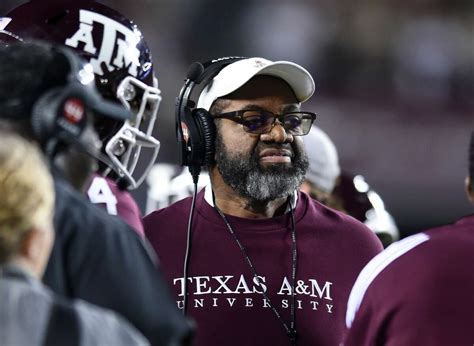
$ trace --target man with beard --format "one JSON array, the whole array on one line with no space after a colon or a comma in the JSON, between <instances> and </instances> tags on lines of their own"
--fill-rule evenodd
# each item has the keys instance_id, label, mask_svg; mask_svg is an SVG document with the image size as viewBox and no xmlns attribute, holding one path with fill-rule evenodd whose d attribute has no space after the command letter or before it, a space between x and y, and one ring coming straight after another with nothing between
<instances>
[{"instance_id":1,"label":"man with beard","mask_svg":"<svg viewBox=\"0 0 474 346\"><path fill-rule=\"evenodd\" d=\"M381 245L373 233L359 222L339 212L329 209L297 190L309 165L302 139L309 131L316 115L302 110L300 103L310 98L314 91L314 82L309 72L299 65L285 61L274 62L261 58L239 58L222 65L204 84L192 116L199 117L208 112L209 120L202 128L209 130L215 124L215 152L208 166L211 184L199 193L195 200L187 198L147 215L144 220L145 233L159 256L164 273L173 289L177 306L194 319L197 325L195 345L274 345L337 345L344 329L344 313L350 289L362 267L381 250ZM187 144L192 141L193 130L181 123L183 138ZM184 90L191 80L204 80L191 69ZM183 98L191 92L182 92L176 106L192 104ZM191 213L190 232L187 241L188 215L195 204L196 213ZM191 173L196 177L198 169L191 164ZM203 74L211 68L206 64Z\"/></svg>"}]
</instances>

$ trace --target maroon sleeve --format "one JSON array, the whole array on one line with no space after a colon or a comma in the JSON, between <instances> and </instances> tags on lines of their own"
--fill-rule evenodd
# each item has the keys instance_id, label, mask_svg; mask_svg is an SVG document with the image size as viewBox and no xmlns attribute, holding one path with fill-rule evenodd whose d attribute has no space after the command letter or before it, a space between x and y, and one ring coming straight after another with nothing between
<instances>
[{"instance_id":1,"label":"maroon sleeve","mask_svg":"<svg viewBox=\"0 0 474 346\"><path fill-rule=\"evenodd\" d=\"M474 296L474 276L472 272L472 263L474 263L474 222L470 228L456 225L430 231L425 234L426 239L397 257L396 250L400 251L400 245L385 250L383 254L375 258L364 270L371 266L375 268L374 263L383 268L372 272L372 277L365 275L368 282L360 300L360 304L351 325L349 318L349 329L346 336L345 345L436 345L471 345L474 340ZM360 276L351 294L349 305L353 304L352 297L360 284ZM423 233L403 240L402 244L413 239L420 238ZM389 259L391 251L395 258Z\"/></svg>"}]
</instances>

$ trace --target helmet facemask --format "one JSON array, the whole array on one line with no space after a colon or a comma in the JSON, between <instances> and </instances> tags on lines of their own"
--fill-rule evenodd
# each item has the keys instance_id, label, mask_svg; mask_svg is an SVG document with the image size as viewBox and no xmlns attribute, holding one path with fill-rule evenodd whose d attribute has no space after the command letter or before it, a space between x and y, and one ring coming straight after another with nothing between
<instances>
[{"instance_id":1,"label":"helmet facemask","mask_svg":"<svg viewBox=\"0 0 474 346\"><path fill-rule=\"evenodd\" d=\"M117 88L116 97L133 115L132 119L125 122L107 142L105 146L105 153L112 162L114 167L109 168L104 172L107 176L113 169L120 178L125 179L129 189L133 189L138 187L143 182L154 163L158 154L160 146L160 142L152 136L154 125L161 100L160 91L157 86L157 81L154 77L154 87L151 87L135 78L131 76L127 76L120 83ZM144 168L138 169L137 164L143 149L148 149L150 158Z\"/></svg>"}]
</instances>

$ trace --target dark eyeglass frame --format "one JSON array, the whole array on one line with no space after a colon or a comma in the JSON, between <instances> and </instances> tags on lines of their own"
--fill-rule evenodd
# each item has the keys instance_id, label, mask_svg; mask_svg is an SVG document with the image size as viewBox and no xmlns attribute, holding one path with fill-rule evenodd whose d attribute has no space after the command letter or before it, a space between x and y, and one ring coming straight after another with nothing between
<instances>
[{"instance_id":1,"label":"dark eyeglass frame","mask_svg":"<svg viewBox=\"0 0 474 346\"><path fill-rule=\"evenodd\" d=\"M219 118L228 119L243 125L243 128L246 132L259 135L263 134L270 133L275 125L277 118L280 124L285 130L285 131L294 136L302 136L308 134L317 115L313 112L301 111L290 111L279 114L274 114L273 112L257 109L243 109L236 111L228 112L214 115L213 118ZM246 124L244 117L245 112L258 112L271 118L274 120L269 124L268 128L264 127L253 130ZM292 115L300 115L302 120L310 120L310 123L306 122L304 127L301 127L302 131L301 133L297 133L296 128L289 128L287 121L286 123L284 118Z\"/></svg>"}]
</instances>

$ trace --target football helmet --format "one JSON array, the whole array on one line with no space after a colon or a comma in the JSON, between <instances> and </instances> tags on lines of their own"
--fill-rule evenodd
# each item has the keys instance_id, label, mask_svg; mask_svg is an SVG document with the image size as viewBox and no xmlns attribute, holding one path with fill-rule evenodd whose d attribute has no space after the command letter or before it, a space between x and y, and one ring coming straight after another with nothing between
<instances>
[{"instance_id":1,"label":"football helmet","mask_svg":"<svg viewBox=\"0 0 474 346\"><path fill-rule=\"evenodd\" d=\"M337 184L332 193L332 203L331 207L342 211L362 222L372 230L379 238L384 246L386 247L395 241L399 240L400 236L398 228L392 215L386 210L385 205L380 195L371 188L362 175L355 175L344 170L339 177Z\"/></svg>"},{"instance_id":2,"label":"football helmet","mask_svg":"<svg viewBox=\"0 0 474 346\"><path fill-rule=\"evenodd\" d=\"M103 151L109 159L109 166L102 162L100 174L109 175L126 185L130 189L136 188L144 181L158 154L160 143L152 134L161 98L158 81L154 74L151 52L136 24L109 7L91 0L66 1L60 0L41 1L33 0L14 9L3 18L0 28L0 41L8 42L14 40L27 41L33 39L43 40L70 47L91 64L95 73L97 88L103 97L119 102L133 113L132 119L120 122L108 120L97 119L96 128L103 143ZM146 165L138 165L138 159L142 156L144 149L148 149Z\"/></svg>"}]
</instances>

